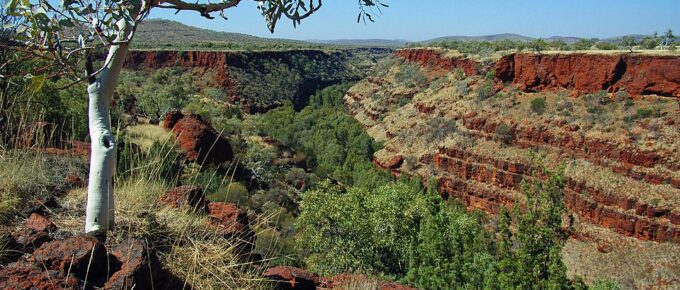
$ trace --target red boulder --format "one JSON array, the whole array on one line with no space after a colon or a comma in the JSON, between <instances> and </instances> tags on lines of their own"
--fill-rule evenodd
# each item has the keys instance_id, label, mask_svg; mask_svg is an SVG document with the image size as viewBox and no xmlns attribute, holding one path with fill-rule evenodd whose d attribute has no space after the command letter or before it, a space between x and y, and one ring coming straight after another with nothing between
<instances>
[{"instance_id":1,"label":"red boulder","mask_svg":"<svg viewBox=\"0 0 680 290\"><path fill-rule=\"evenodd\" d=\"M317 274L294 267L286 266L277 266L267 269L263 274L265 278L273 280L277 282L275 289L284 290L292 289L299 290L314 290L320 281L320 277Z\"/></svg>"},{"instance_id":2,"label":"red boulder","mask_svg":"<svg viewBox=\"0 0 680 290\"><path fill-rule=\"evenodd\" d=\"M83 280L87 274L91 277L99 277L107 271L108 265L108 261L106 251L103 245L96 239L92 237L79 236L62 240L54 241L44 244L39 248L34 251L32 255L27 258L27 261L48 271L57 271L64 276L71 275Z\"/></svg>"},{"instance_id":3,"label":"red boulder","mask_svg":"<svg viewBox=\"0 0 680 290\"><path fill-rule=\"evenodd\" d=\"M233 154L232 149L228 141L223 137L206 121L202 119L199 115L193 114L184 115L180 112L171 112L166 115L164 126L172 131L177 138L178 143L182 149L187 151L187 159L201 163L213 163L218 164L233 159Z\"/></svg>"},{"instance_id":4,"label":"red boulder","mask_svg":"<svg viewBox=\"0 0 680 290\"><path fill-rule=\"evenodd\" d=\"M206 198L201 188L196 186L190 186L186 185L173 188L164 193L161 197L159 201L160 204L174 208L177 208L186 205L191 207L197 211L202 212L207 208L207 203Z\"/></svg>"},{"instance_id":5,"label":"red boulder","mask_svg":"<svg viewBox=\"0 0 680 290\"><path fill-rule=\"evenodd\" d=\"M161 280L165 277L154 255L149 256L147 246L143 240L135 239L127 239L114 248L110 253L121 264L121 268L111 276L104 286L104 289L152 289L156 283L153 282Z\"/></svg>"},{"instance_id":6,"label":"red boulder","mask_svg":"<svg viewBox=\"0 0 680 290\"><path fill-rule=\"evenodd\" d=\"M33 230L37 232L50 232L56 229L56 225L48 219L42 215L37 213L32 213L29 217L26 223L26 228Z\"/></svg>"},{"instance_id":7,"label":"red boulder","mask_svg":"<svg viewBox=\"0 0 680 290\"><path fill-rule=\"evenodd\" d=\"M248 254L252 251L256 237L253 230L250 227L247 212L244 210L239 208L236 204L220 202L212 202L207 205L211 224L217 228L226 238L235 238L239 240L239 254Z\"/></svg>"}]
</instances>

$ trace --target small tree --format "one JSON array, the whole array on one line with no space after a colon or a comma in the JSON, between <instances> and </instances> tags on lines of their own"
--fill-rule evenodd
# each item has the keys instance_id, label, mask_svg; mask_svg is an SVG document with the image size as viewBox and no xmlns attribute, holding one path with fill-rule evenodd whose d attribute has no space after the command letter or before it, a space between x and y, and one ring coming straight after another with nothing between
<instances>
[{"instance_id":1,"label":"small tree","mask_svg":"<svg viewBox=\"0 0 680 290\"><path fill-rule=\"evenodd\" d=\"M671 43L675 38L671 29L667 29L669 30L664 34L664 40L663 45L664 47L669 48L669 46Z\"/></svg>"},{"instance_id":2,"label":"small tree","mask_svg":"<svg viewBox=\"0 0 680 290\"><path fill-rule=\"evenodd\" d=\"M650 36L645 36L640 43L640 46L645 49L655 49L661 42L657 32L655 32Z\"/></svg>"},{"instance_id":3,"label":"small tree","mask_svg":"<svg viewBox=\"0 0 680 290\"><path fill-rule=\"evenodd\" d=\"M549 46L547 42L541 38L538 38L531 43L531 47L533 51L538 53L539 54L544 50L548 48L549 48Z\"/></svg>"},{"instance_id":4,"label":"small tree","mask_svg":"<svg viewBox=\"0 0 680 290\"><path fill-rule=\"evenodd\" d=\"M630 36L624 36L622 40L621 44L628 49L632 53L635 46L636 45L637 45L636 41L634 37L629 35Z\"/></svg>"},{"instance_id":5,"label":"small tree","mask_svg":"<svg viewBox=\"0 0 680 290\"><path fill-rule=\"evenodd\" d=\"M208 19L213 19L216 14L224 18L224 11L237 6L242 0L221 0L214 2L171 0L61 0L58 6L56 1L42 0L7 0L5 6L9 15L26 20L16 27L16 34L12 37L21 42L20 50L53 63L48 74L43 67L38 73L70 77L74 83L86 80L89 84L87 90L89 101L89 133L91 140L91 157L85 227L85 232L105 232L114 225L113 177L116 152L116 143L110 121L110 104L131 42L139 25L153 9L169 9L177 11L193 11ZM271 33L280 19L290 19L295 26L322 7L322 0L259 0L258 8ZM372 7L386 6L378 0L358 0L360 18L373 20L369 12ZM97 68L94 55L102 49L107 49L105 60Z\"/></svg>"}]
</instances>

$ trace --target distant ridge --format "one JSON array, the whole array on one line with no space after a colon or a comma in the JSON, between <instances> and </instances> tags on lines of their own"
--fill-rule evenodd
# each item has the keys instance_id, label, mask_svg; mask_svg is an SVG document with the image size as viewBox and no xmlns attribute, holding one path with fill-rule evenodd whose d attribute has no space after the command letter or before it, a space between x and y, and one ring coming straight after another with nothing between
<instances>
[{"instance_id":1,"label":"distant ridge","mask_svg":"<svg viewBox=\"0 0 680 290\"><path fill-rule=\"evenodd\" d=\"M273 46L307 47L317 45L315 44L298 40L259 37L240 33L222 32L190 26L176 21L161 19L150 19L143 22L138 29L133 44L133 48L161 48L165 47L182 48L202 47L209 48L214 47L237 48L247 46L266 47Z\"/></svg>"},{"instance_id":2,"label":"distant ridge","mask_svg":"<svg viewBox=\"0 0 680 290\"><path fill-rule=\"evenodd\" d=\"M378 39L338 39L336 40L308 40L308 42L337 45L349 46L372 47L401 47L410 42L406 40L402 40Z\"/></svg>"},{"instance_id":3,"label":"distant ridge","mask_svg":"<svg viewBox=\"0 0 680 290\"><path fill-rule=\"evenodd\" d=\"M502 34L498 34L477 36L448 36L440 37L420 42L423 43L435 42L448 41L488 41L507 40L530 41L534 39L534 38L521 35L517 34L507 33Z\"/></svg>"},{"instance_id":4,"label":"distant ridge","mask_svg":"<svg viewBox=\"0 0 680 290\"><path fill-rule=\"evenodd\" d=\"M411 41L400 39L347 39L325 40L299 40L259 37L241 33L221 32L189 26L176 21L161 19L148 19L138 28L133 47L139 49L275 49L308 48L312 49L374 47L395 48L403 47L410 43L427 44L436 42L455 41L497 41L501 40L532 41L538 38L511 33L474 36L444 36L422 41ZM571 44L587 38L570 36L553 36L542 39L549 41L562 41ZM620 42L623 36L619 36L600 39L605 42ZM638 41L646 35L631 35Z\"/></svg>"}]
</instances>

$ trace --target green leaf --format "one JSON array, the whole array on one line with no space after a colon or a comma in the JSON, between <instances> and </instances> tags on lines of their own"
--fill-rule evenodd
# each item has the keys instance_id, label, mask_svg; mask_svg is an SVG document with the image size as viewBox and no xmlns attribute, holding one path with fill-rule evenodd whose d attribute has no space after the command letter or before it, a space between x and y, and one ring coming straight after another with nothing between
<instances>
[{"instance_id":1,"label":"green leaf","mask_svg":"<svg viewBox=\"0 0 680 290\"><path fill-rule=\"evenodd\" d=\"M66 27L72 27L74 26L72 22L70 20L66 19L63 19L59 21L59 25Z\"/></svg>"},{"instance_id":2,"label":"green leaf","mask_svg":"<svg viewBox=\"0 0 680 290\"><path fill-rule=\"evenodd\" d=\"M41 89L42 89L44 83L46 78L45 75L38 75L36 76L31 76L30 79L29 89L33 91L37 91Z\"/></svg>"}]
</instances>

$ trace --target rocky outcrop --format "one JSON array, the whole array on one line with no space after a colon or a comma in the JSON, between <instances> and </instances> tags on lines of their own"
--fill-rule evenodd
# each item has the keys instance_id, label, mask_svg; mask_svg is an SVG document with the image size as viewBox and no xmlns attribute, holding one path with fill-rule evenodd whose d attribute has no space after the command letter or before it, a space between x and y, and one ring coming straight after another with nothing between
<instances>
[{"instance_id":1,"label":"rocky outcrop","mask_svg":"<svg viewBox=\"0 0 680 290\"><path fill-rule=\"evenodd\" d=\"M515 203L512 192L521 190L522 181L534 178L532 174L535 169L528 165L489 158L470 153L462 149L448 148L440 148L438 153L434 157L434 164L437 169L447 173L449 177L439 179L440 192L444 195L457 198L470 207L479 209L491 213L497 213L501 206L510 207ZM674 212L669 209L657 207L632 198L625 198L603 192L582 182L568 178L565 197L565 204L572 211L587 220L626 235L645 240L652 240L662 242L671 241L680 242L680 213Z\"/></svg>"},{"instance_id":2,"label":"rocky outcrop","mask_svg":"<svg viewBox=\"0 0 680 290\"><path fill-rule=\"evenodd\" d=\"M612 92L623 90L634 96L653 94L670 97L680 97L680 58L673 56L660 56L629 54L615 54L609 55L599 54L512 54L503 57L497 62L495 67L497 82L517 84L522 91L531 92L560 89L567 89L579 95L597 92L601 90Z\"/></svg>"},{"instance_id":3,"label":"rocky outcrop","mask_svg":"<svg viewBox=\"0 0 680 290\"><path fill-rule=\"evenodd\" d=\"M134 239L125 240L108 251L104 245L93 237L85 236L77 236L46 243L25 257L0 269L0 289L83 289L108 289L112 290L133 289L184 289L184 284L171 274L163 270L155 255L142 240Z\"/></svg>"},{"instance_id":4,"label":"rocky outcrop","mask_svg":"<svg viewBox=\"0 0 680 290\"><path fill-rule=\"evenodd\" d=\"M177 139L179 146L187 152L187 159L198 162L199 164L210 163L218 164L233 159L233 152L231 146L227 140L223 137L206 121L201 116L194 114L185 115L178 111L174 111L166 114L164 125L165 128L169 129L173 132Z\"/></svg>"}]
</instances>

